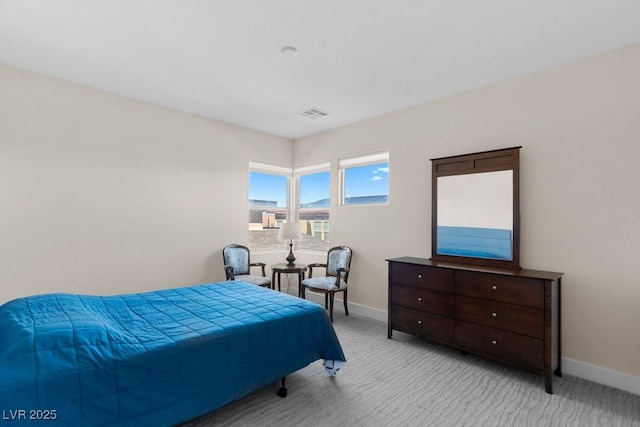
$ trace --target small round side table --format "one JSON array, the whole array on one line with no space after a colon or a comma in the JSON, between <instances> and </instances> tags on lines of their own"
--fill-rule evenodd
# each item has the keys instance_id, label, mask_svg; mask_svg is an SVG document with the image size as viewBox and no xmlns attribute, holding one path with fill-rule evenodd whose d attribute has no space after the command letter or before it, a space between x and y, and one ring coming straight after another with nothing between
<instances>
[{"instance_id":1,"label":"small round side table","mask_svg":"<svg viewBox=\"0 0 640 427\"><path fill-rule=\"evenodd\" d=\"M271 285L273 290L275 290L275 279L277 273L278 291L281 291L281 274L283 273L287 274L296 273L298 276L298 296L301 296L302 281L305 277L305 273L308 265L304 264L296 263L292 265L285 263L279 263L270 266L272 273L272 278Z\"/></svg>"}]
</instances>

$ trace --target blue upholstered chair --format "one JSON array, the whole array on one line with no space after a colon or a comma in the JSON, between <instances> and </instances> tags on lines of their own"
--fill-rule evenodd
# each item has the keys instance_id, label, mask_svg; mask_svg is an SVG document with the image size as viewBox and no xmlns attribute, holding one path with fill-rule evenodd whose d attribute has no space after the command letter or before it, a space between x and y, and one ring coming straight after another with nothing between
<instances>
[{"instance_id":1,"label":"blue upholstered chair","mask_svg":"<svg viewBox=\"0 0 640 427\"><path fill-rule=\"evenodd\" d=\"M352 256L352 250L346 246L337 246L328 250L326 263L315 263L308 265L309 270L309 274L308 278L302 281L301 297L305 298L306 289L315 292L324 293L325 297L325 309L328 309L331 321L333 322L333 310L335 293L339 292L343 292L343 297L345 313L348 317L347 296L347 286ZM313 268L325 268L325 277L313 277Z\"/></svg>"},{"instance_id":2,"label":"blue upholstered chair","mask_svg":"<svg viewBox=\"0 0 640 427\"><path fill-rule=\"evenodd\" d=\"M244 246L236 244L232 244L225 247L222 252L225 272L227 280L236 280L250 283L265 287L271 287L271 279L266 277L265 270L266 264L261 262L250 262L250 249ZM261 267L261 275L251 275L251 267Z\"/></svg>"}]
</instances>

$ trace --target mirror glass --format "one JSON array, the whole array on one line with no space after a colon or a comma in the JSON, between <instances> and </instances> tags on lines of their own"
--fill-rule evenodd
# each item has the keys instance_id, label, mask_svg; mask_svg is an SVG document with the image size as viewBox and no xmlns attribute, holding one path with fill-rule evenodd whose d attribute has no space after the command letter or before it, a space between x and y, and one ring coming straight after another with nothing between
<instances>
[{"instance_id":1,"label":"mirror glass","mask_svg":"<svg viewBox=\"0 0 640 427\"><path fill-rule=\"evenodd\" d=\"M437 239L436 254L448 255L513 261L513 170L508 170L459 175L443 176L437 178Z\"/></svg>"}]
</instances>

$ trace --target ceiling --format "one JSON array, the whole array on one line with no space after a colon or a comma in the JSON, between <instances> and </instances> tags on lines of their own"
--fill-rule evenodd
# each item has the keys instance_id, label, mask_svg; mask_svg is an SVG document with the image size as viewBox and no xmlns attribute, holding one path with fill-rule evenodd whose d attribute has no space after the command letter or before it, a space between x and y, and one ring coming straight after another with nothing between
<instances>
[{"instance_id":1,"label":"ceiling","mask_svg":"<svg viewBox=\"0 0 640 427\"><path fill-rule=\"evenodd\" d=\"M0 0L0 63L281 136L295 139L427 102L631 44L640 42L640 0L321 0ZM313 120L298 114L313 107L330 114ZM291 58L280 53L283 46L294 46L299 53Z\"/></svg>"}]
</instances>

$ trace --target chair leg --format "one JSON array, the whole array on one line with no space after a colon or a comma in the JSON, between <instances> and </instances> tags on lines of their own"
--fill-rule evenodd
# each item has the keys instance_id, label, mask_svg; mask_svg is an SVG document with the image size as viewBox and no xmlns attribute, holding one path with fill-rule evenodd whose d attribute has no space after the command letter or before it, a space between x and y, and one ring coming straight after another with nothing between
<instances>
[{"instance_id":1,"label":"chair leg","mask_svg":"<svg viewBox=\"0 0 640 427\"><path fill-rule=\"evenodd\" d=\"M345 315L348 316L347 298L347 289L344 290L344 295L343 299L344 303Z\"/></svg>"},{"instance_id":2,"label":"chair leg","mask_svg":"<svg viewBox=\"0 0 640 427\"><path fill-rule=\"evenodd\" d=\"M325 309L328 309L328 293L325 292Z\"/></svg>"},{"instance_id":3,"label":"chair leg","mask_svg":"<svg viewBox=\"0 0 640 427\"><path fill-rule=\"evenodd\" d=\"M330 292L325 295L329 296L329 309L330 319L333 324L333 313L334 301L334 297L335 293L334 292Z\"/></svg>"}]
</instances>

